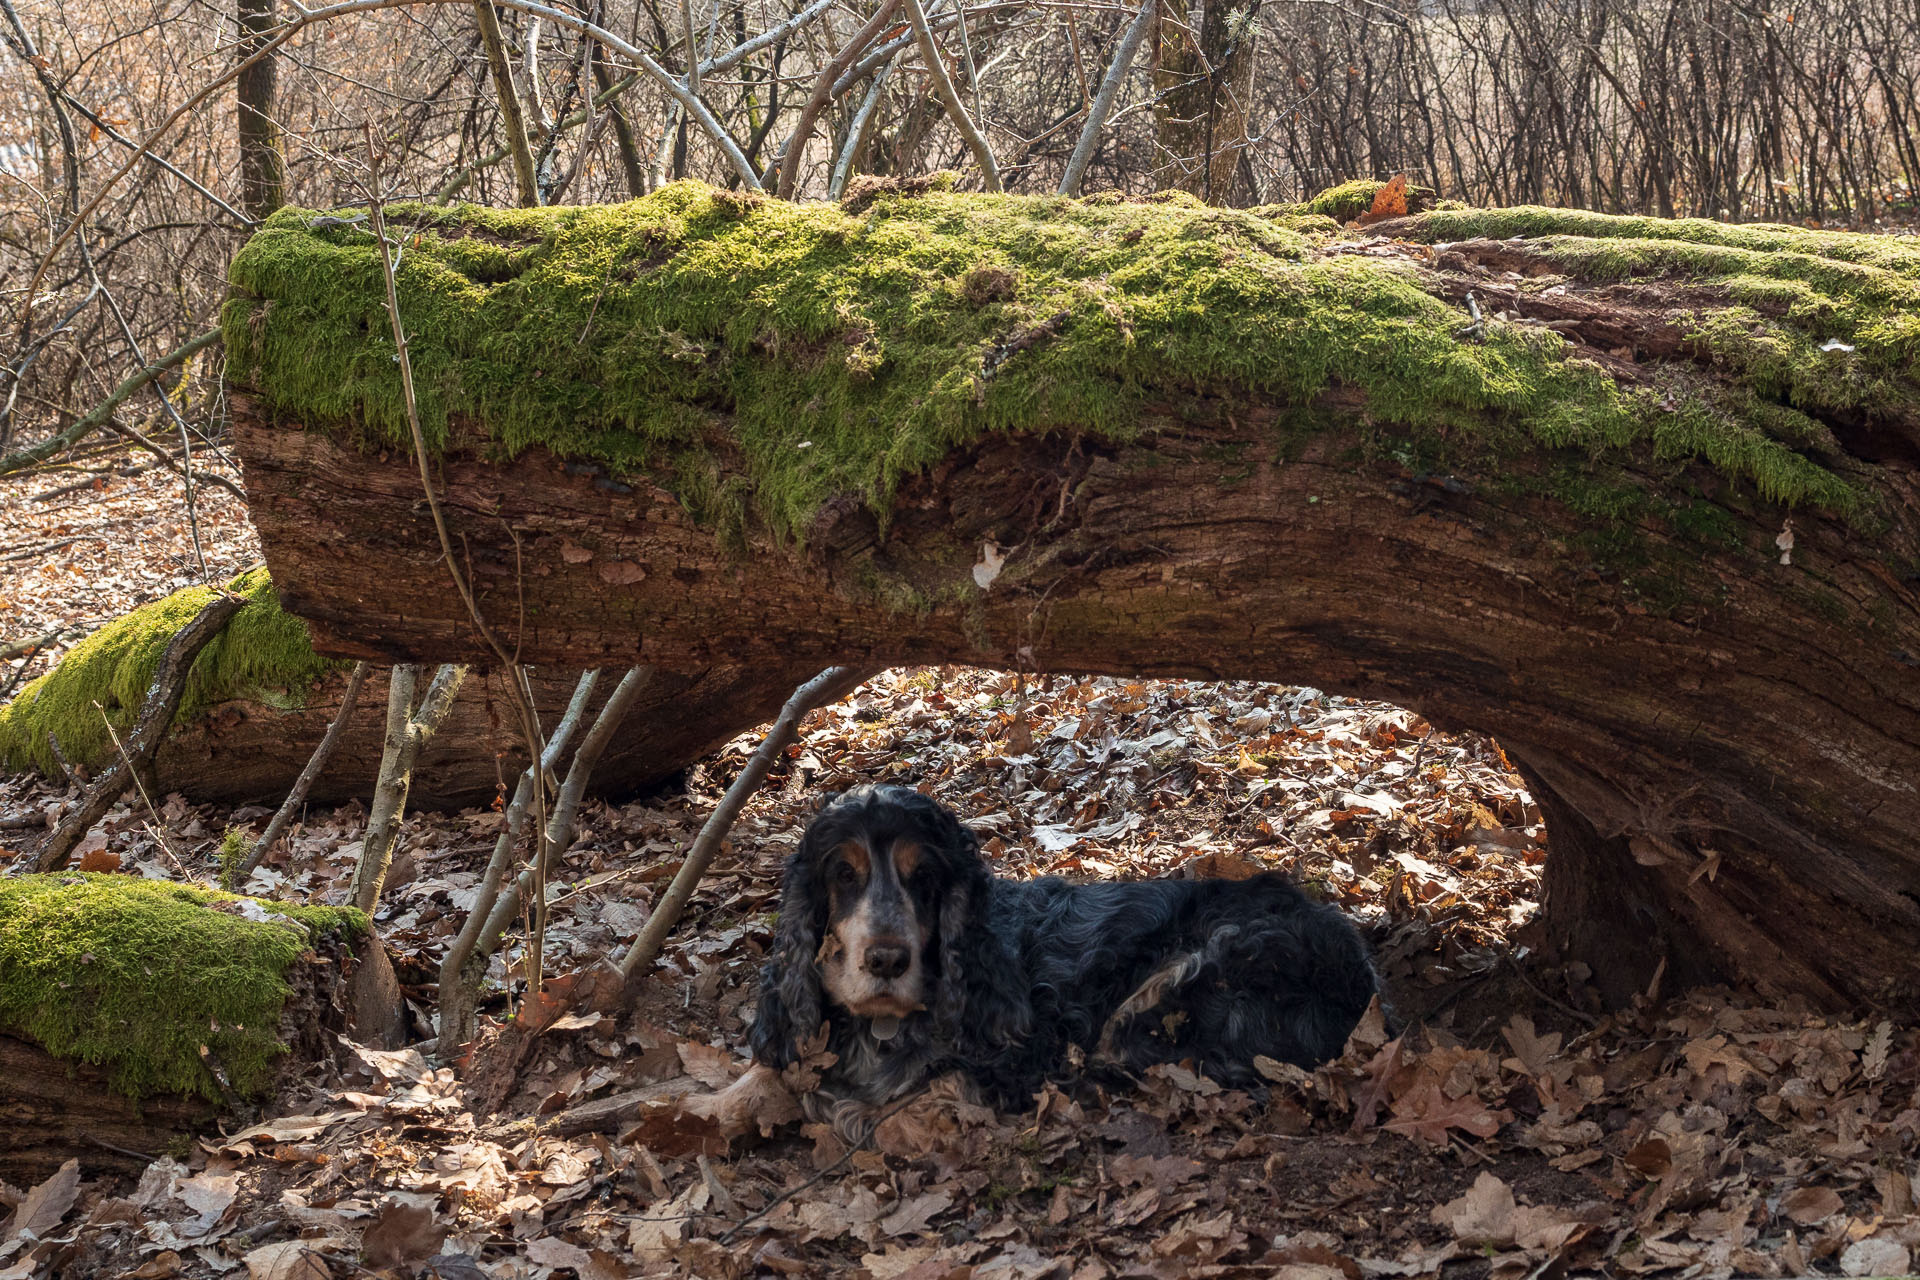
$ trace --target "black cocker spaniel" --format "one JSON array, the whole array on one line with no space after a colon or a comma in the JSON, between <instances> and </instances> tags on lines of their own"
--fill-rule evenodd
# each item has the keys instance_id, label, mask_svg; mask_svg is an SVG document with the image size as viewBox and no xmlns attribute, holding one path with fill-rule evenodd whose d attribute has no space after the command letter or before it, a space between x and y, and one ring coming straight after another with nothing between
<instances>
[{"instance_id":1,"label":"black cocker spaniel","mask_svg":"<svg viewBox=\"0 0 1920 1280\"><path fill-rule=\"evenodd\" d=\"M1090 1062L1136 1071L1153 1064L1189 1060L1223 1086L1254 1085L1257 1054L1310 1069L1338 1054L1379 986L1362 938L1337 909L1312 903L1286 877L1072 885L1056 877L1021 882L991 875L976 838L947 808L909 788L871 784L836 796L814 819L788 863L775 943L764 970L751 1040L756 1067L784 1069L825 1026L834 1060L808 1110L838 1119L899 1097L935 1075L956 1070L996 1105L1021 1108L1077 1045Z\"/></svg>"}]
</instances>

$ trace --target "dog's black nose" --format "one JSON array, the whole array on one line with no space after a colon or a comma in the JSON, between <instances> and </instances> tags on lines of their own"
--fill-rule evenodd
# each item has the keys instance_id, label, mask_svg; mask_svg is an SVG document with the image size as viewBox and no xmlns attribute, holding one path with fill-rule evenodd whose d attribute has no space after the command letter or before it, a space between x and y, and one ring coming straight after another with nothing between
<instances>
[{"instance_id":1,"label":"dog's black nose","mask_svg":"<svg viewBox=\"0 0 1920 1280\"><path fill-rule=\"evenodd\" d=\"M910 951L905 945L887 943L871 945L866 949L864 967L870 974L883 979L894 979L905 973L910 964Z\"/></svg>"}]
</instances>

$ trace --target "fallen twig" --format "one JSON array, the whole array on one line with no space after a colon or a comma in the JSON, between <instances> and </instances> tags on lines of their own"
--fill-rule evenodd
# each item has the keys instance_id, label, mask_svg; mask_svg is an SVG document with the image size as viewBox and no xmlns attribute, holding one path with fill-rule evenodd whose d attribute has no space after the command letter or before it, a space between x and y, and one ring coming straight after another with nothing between
<instances>
[{"instance_id":1,"label":"fallen twig","mask_svg":"<svg viewBox=\"0 0 1920 1280\"><path fill-rule=\"evenodd\" d=\"M368 666L364 660L356 663L349 678L339 710L280 807L245 859L231 874L228 889L236 888L257 866L278 840L294 814L304 801L313 783L331 758L355 707Z\"/></svg>"},{"instance_id":2,"label":"fallen twig","mask_svg":"<svg viewBox=\"0 0 1920 1280\"><path fill-rule=\"evenodd\" d=\"M632 979L655 960L718 849L750 796L756 791L775 760L796 737L801 720L814 708L847 695L863 681L865 673L858 668L830 667L798 688L788 700L765 738L704 825L679 870L619 965L622 976L628 983L629 997L637 988Z\"/></svg>"}]
</instances>

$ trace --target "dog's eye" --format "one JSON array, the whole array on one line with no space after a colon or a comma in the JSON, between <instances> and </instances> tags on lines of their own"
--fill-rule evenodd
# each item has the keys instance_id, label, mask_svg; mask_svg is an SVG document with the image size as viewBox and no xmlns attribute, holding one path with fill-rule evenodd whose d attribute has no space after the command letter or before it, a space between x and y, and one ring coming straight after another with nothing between
<instances>
[{"instance_id":1,"label":"dog's eye","mask_svg":"<svg viewBox=\"0 0 1920 1280\"><path fill-rule=\"evenodd\" d=\"M834 873L835 883L850 887L857 883L858 875L851 864L843 861L837 864Z\"/></svg>"}]
</instances>

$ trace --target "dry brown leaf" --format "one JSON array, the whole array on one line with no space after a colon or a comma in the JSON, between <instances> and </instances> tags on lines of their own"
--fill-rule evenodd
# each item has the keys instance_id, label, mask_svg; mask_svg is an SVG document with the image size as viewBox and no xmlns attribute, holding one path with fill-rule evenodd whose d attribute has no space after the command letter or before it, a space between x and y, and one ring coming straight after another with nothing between
<instances>
[{"instance_id":1,"label":"dry brown leaf","mask_svg":"<svg viewBox=\"0 0 1920 1280\"><path fill-rule=\"evenodd\" d=\"M1433 1209L1429 1215L1432 1222L1451 1231L1456 1238L1465 1243L1510 1244L1513 1239L1513 1218L1517 1206L1511 1187L1493 1174L1482 1171L1464 1195Z\"/></svg>"},{"instance_id":2,"label":"dry brown leaf","mask_svg":"<svg viewBox=\"0 0 1920 1280\"><path fill-rule=\"evenodd\" d=\"M1502 1030L1502 1034L1514 1052L1515 1058L1506 1064L1534 1077L1546 1076L1549 1063L1558 1053L1564 1037L1559 1033L1537 1034L1531 1016L1517 1015Z\"/></svg>"},{"instance_id":3,"label":"dry brown leaf","mask_svg":"<svg viewBox=\"0 0 1920 1280\"><path fill-rule=\"evenodd\" d=\"M102 847L88 850L79 857L77 870L88 873L115 873L122 869L122 856Z\"/></svg>"},{"instance_id":4,"label":"dry brown leaf","mask_svg":"<svg viewBox=\"0 0 1920 1280\"><path fill-rule=\"evenodd\" d=\"M120 1280L170 1280L182 1270L183 1262L180 1253L170 1249L164 1250L133 1270L122 1273Z\"/></svg>"},{"instance_id":5,"label":"dry brown leaf","mask_svg":"<svg viewBox=\"0 0 1920 1280\"><path fill-rule=\"evenodd\" d=\"M1910 1273L1912 1254L1908 1247L1890 1236L1874 1236L1856 1242L1848 1246L1841 1255L1840 1264L1843 1274L1853 1277L1884 1276L1905 1276Z\"/></svg>"},{"instance_id":6,"label":"dry brown leaf","mask_svg":"<svg viewBox=\"0 0 1920 1280\"><path fill-rule=\"evenodd\" d=\"M1392 1111L1395 1118L1380 1126L1388 1130L1403 1133L1437 1145L1446 1145L1448 1128L1457 1128L1481 1138L1490 1137L1512 1118L1509 1112L1490 1108L1471 1093L1455 1098L1447 1098L1439 1079L1425 1071L1413 1087L1394 1101Z\"/></svg>"},{"instance_id":7,"label":"dry brown leaf","mask_svg":"<svg viewBox=\"0 0 1920 1280\"><path fill-rule=\"evenodd\" d=\"M45 1238L57 1228L77 1198L80 1180L78 1159L69 1159L52 1175L29 1190L10 1220L6 1240L30 1236L36 1240Z\"/></svg>"},{"instance_id":8,"label":"dry brown leaf","mask_svg":"<svg viewBox=\"0 0 1920 1280\"><path fill-rule=\"evenodd\" d=\"M734 1081L734 1075L730 1069L735 1061L732 1054L724 1049L697 1041L688 1040L680 1043L676 1048L685 1072L710 1089L723 1090Z\"/></svg>"},{"instance_id":9,"label":"dry brown leaf","mask_svg":"<svg viewBox=\"0 0 1920 1280\"><path fill-rule=\"evenodd\" d=\"M1779 1212L1798 1224L1805 1226L1815 1225L1843 1211L1844 1204L1840 1196L1829 1187L1800 1187L1781 1198Z\"/></svg>"},{"instance_id":10,"label":"dry brown leaf","mask_svg":"<svg viewBox=\"0 0 1920 1280\"><path fill-rule=\"evenodd\" d=\"M289 1241L266 1245L248 1252L243 1258L249 1280L331 1280L331 1273L323 1254L339 1248L343 1242L334 1238L322 1239Z\"/></svg>"},{"instance_id":11,"label":"dry brown leaf","mask_svg":"<svg viewBox=\"0 0 1920 1280\"><path fill-rule=\"evenodd\" d=\"M592 1257L586 1249L554 1236L542 1236L527 1243L525 1251L527 1259L536 1265L557 1268L563 1267L572 1269L579 1273L586 1271L592 1264Z\"/></svg>"},{"instance_id":12,"label":"dry brown leaf","mask_svg":"<svg viewBox=\"0 0 1920 1280\"><path fill-rule=\"evenodd\" d=\"M391 1267L410 1262L419 1262L436 1255L449 1232L451 1224L440 1220L431 1204L415 1200L396 1198L384 1204L362 1237L362 1248L366 1264L375 1268Z\"/></svg>"},{"instance_id":13,"label":"dry brown leaf","mask_svg":"<svg viewBox=\"0 0 1920 1280\"><path fill-rule=\"evenodd\" d=\"M952 1196L942 1192L930 1192L903 1201L878 1222L881 1232L888 1236L899 1236L926 1232L932 1219L949 1209L954 1203Z\"/></svg>"},{"instance_id":14,"label":"dry brown leaf","mask_svg":"<svg viewBox=\"0 0 1920 1280\"><path fill-rule=\"evenodd\" d=\"M1405 174L1397 174L1377 190L1369 210L1359 218L1359 223L1363 226L1379 221L1406 215L1408 211L1407 198L1407 180Z\"/></svg>"}]
</instances>

